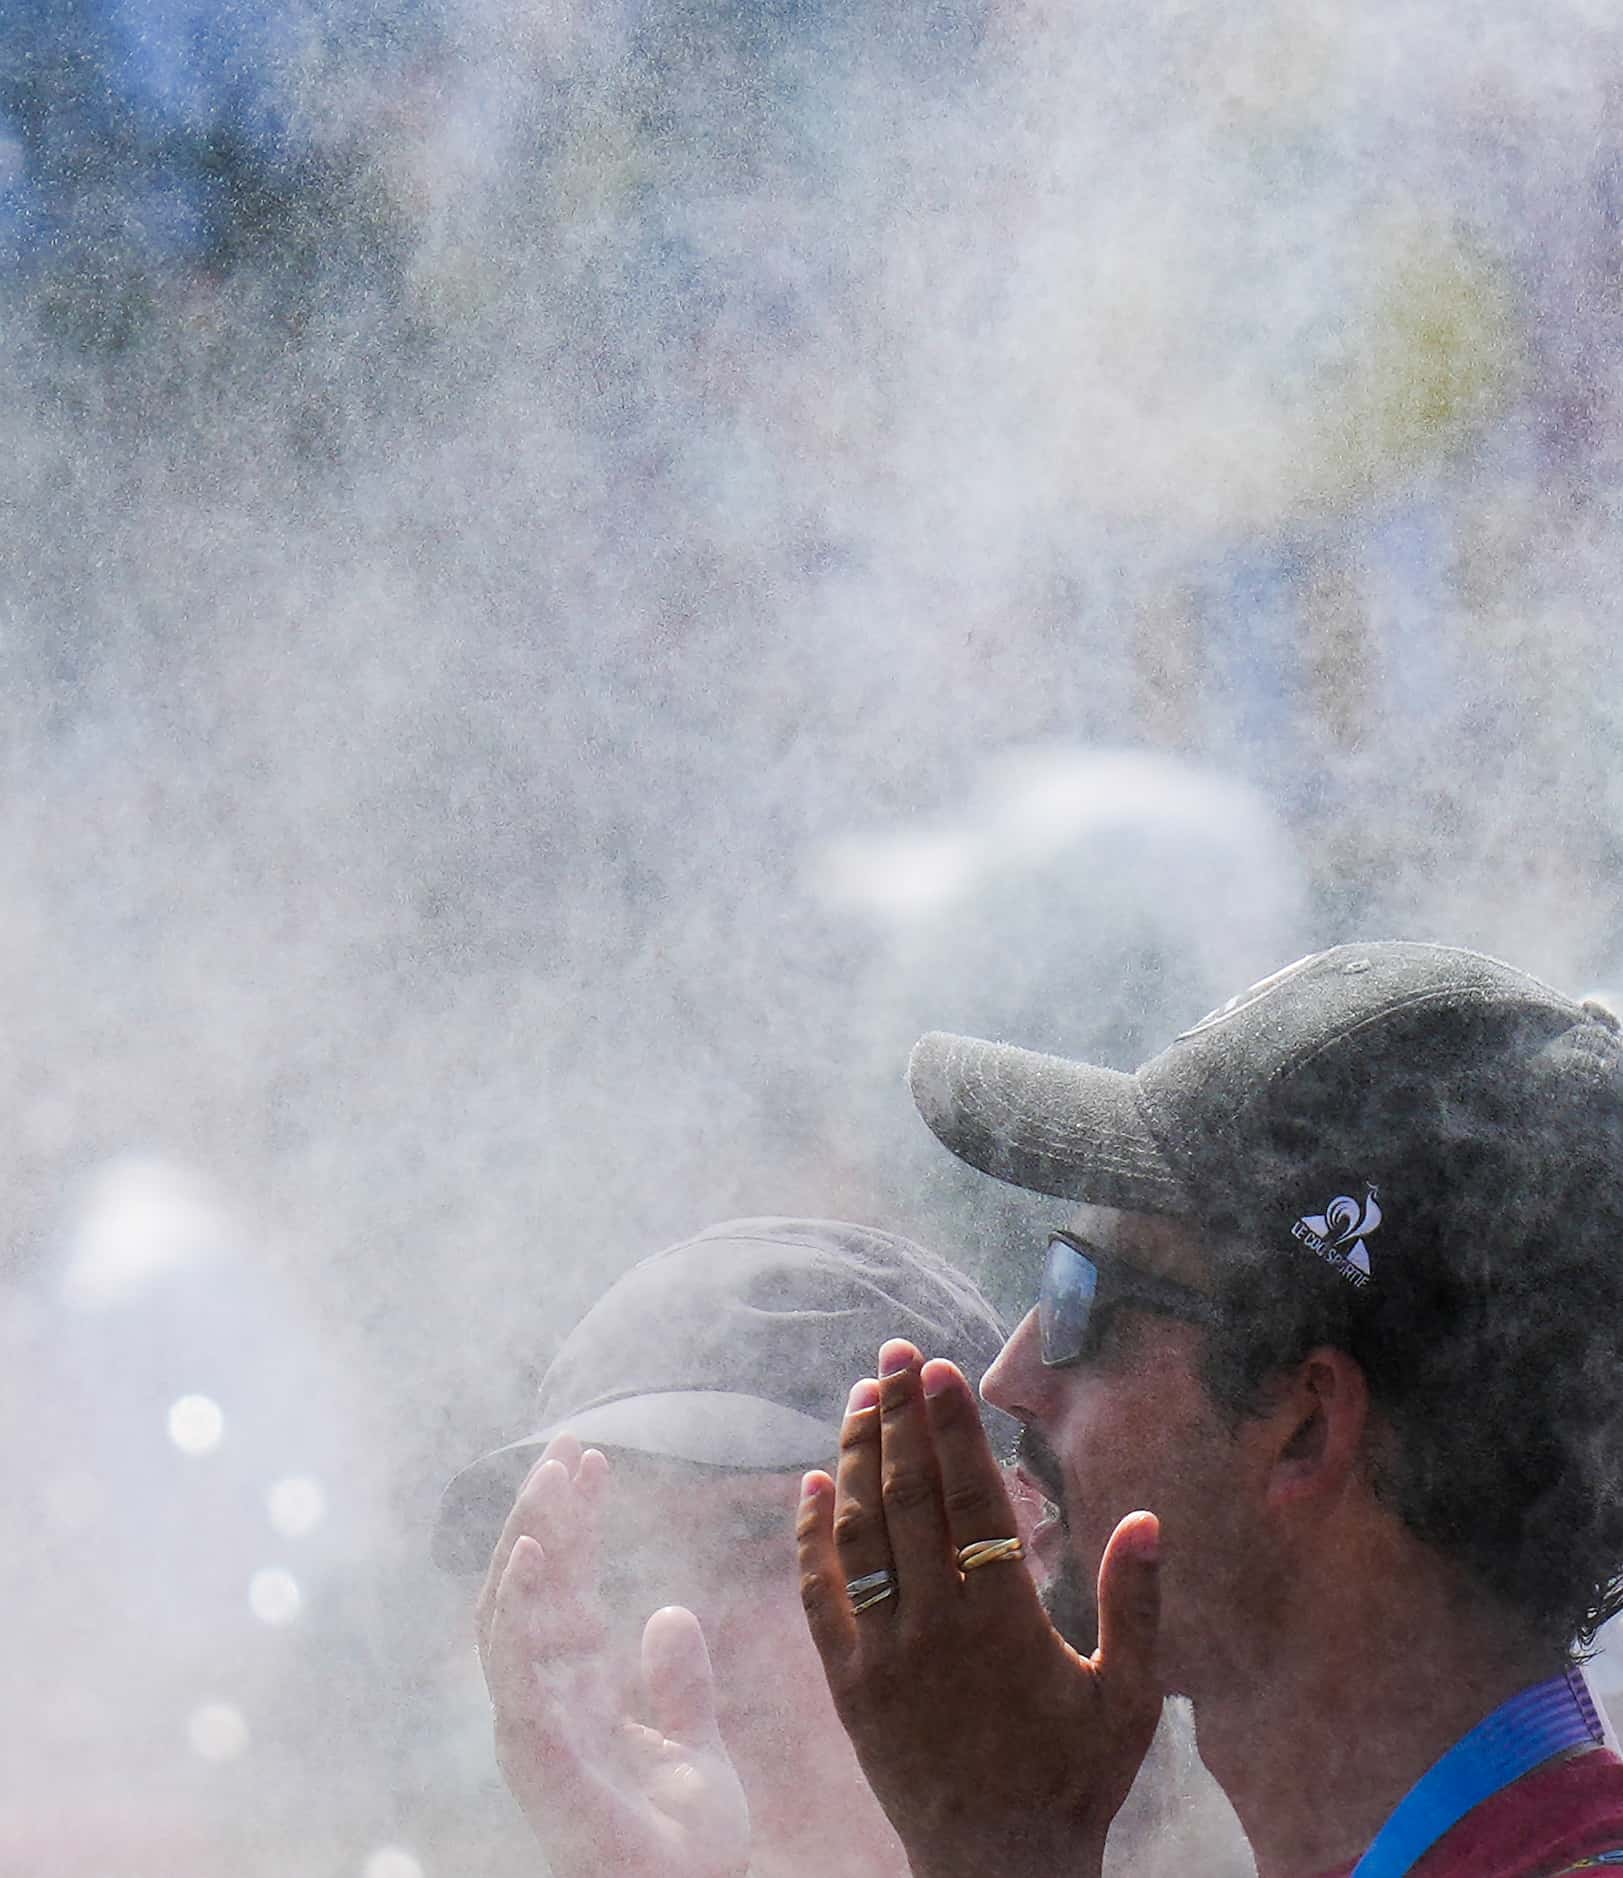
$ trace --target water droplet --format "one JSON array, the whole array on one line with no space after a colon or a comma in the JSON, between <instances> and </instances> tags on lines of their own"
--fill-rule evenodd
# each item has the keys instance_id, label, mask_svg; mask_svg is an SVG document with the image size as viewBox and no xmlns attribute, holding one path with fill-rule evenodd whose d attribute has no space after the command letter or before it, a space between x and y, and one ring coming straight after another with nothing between
<instances>
[{"instance_id":1,"label":"water droplet","mask_svg":"<svg viewBox=\"0 0 1623 1878\"><path fill-rule=\"evenodd\" d=\"M203 1759L215 1763L224 1763L238 1758L247 1750L249 1731L244 1717L235 1706L222 1702L208 1702L194 1710L188 1722L188 1737L193 1751Z\"/></svg>"},{"instance_id":2,"label":"water droplet","mask_svg":"<svg viewBox=\"0 0 1623 1878\"><path fill-rule=\"evenodd\" d=\"M302 1608L302 1596L298 1583L290 1572L280 1567L265 1567L255 1572L250 1580L248 1598L253 1615L265 1624L278 1627L287 1625L297 1620Z\"/></svg>"},{"instance_id":3,"label":"water droplet","mask_svg":"<svg viewBox=\"0 0 1623 1878\"><path fill-rule=\"evenodd\" d=\"M168 1411L168 1430L171 1441L185 1454L199 1456L211 1453L218 1448L223 1437L224 1417L219 1405L209 1398L201 1395L191 1395L179 1398Z\"/></svg>"},{"instance_id":4,"label":"water droplet","mask_svg":"<svg viewBox=\"0 0 1623 1878\"><path fill-rule=\"evenodd\" d=\"M318 1526L325 1517L326 1507L324 1491L317 1481L307 1476L291 1476L276 1482L267 1493L267 1507L271 1525L280 1536L297 1539L306 1536Z\"/></svg>"}]
</instances>

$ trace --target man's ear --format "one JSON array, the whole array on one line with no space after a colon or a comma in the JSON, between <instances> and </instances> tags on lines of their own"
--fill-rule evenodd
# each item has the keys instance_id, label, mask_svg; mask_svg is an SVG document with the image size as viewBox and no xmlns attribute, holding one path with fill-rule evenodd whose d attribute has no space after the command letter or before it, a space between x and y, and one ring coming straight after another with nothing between
<instances>
[{"instance_id":1,"label":"man's ear","mask_svg":"<svg viewBox=\"0 0 1623 1878\"><path fill-rule=\"evenodd\" d=\"M1270 1506L1281 1509L1296 1503L1338 1496L1359 1468L1370 1418L1369 1388L1363 1369L1349 1354L1330 1346L1317 1347L1279 1379L1274 1400L1266 1418L1271 1449L1266 1493Z\"/></svg>"}]
</instances>

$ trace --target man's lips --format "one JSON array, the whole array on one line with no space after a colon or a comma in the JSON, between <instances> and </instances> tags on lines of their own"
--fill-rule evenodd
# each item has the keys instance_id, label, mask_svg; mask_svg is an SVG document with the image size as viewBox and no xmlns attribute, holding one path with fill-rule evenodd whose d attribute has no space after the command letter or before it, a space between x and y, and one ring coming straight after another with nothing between
<instances>
[{"instance_id":1,"label":"man's lips","mask_svg":"<svg viewBox=\"0 0 1623 1878\"><path fill-rule=\"evenodd\" d=\"M1022 1485L1043 1503L1044 1513L1030 1529L1029 1544L1033 1558L1053 1570L1053 1555L1066 1541L1069 1525L1064 1499L1063 1474L1056 1457L1036 1429L1027 1424L1021 1431L1015 1454L1015 1472Z\"/></svg>"},{"instance_id":2,"label":"man's lips","mask_svg":"<svg viewBox=\"0 0 1623 1878\"><path fill-rule=\"evenodd\" d=\"M1021 1484L1042 1510L1028 1515L1031 1520L1028 1530L1028 1547L1033 1557L1047 1564L1056 1549L1064 1546L1068 1532L1068 1526L1063 1507L1046 1486L1021 1469L1016 1469Z\"/></svg>"},{"instance_id":3,"label":"man's lips","mask_svg":"<svg viewBox=\"0 0 1623 1878\"><path fill-rule=\"evenodd\" d=\"M1043 1502L1048 1511L1044 1523L1063 1519L1062 1505L1051 1486L1023 1467L1016 1467L1017 1478L1029 1491Z\"/></svg>"},{"instance_id":4,"label":"man's lips","mask_svg":"<svg viewBox=\"0 0 1623 1878\"><path fill-rule=\"evenodd\" d=\"M1039 1434L1029 1425L1023 1429L1016 1449L1015 1470L1021 1480L1050 1504L1061 1521L1065 1520L1063 1475L1057 1459Z\"/></svg>"}]
</instances>

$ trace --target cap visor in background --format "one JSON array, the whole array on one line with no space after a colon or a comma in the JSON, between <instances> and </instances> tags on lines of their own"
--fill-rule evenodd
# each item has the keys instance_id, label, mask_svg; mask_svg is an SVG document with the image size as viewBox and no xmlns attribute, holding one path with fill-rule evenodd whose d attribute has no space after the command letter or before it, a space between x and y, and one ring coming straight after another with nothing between
<instances>
[{"instance_id":1,"label":"cap visor in background","mask_svg":"<svg viewBox=\"0 0 1623 1878\"><path fill-rule=\"evenodd\" d=\"M683 1391L636 1396L591 1406L480 1458L453 1478L443 1493L432 1550L437 1566L451 1572L484 1571L520 1486L546 1445L556 1435L567 1431L587 1446L632 1452L652 1458L747 1472L786 1472L831 1462L839 1433L817 1418L755 1396L729 1392Z\"/></svg>"},{"instance_id":2,"label":"cap visor in background","mask_svg":"<svg viewBox=\"0 0 1623 1878\"><path fill-rule=\"evenodd\" d=\"M944 1146L969 1165L1013 1185L1061 1198L1159 1214L1188 1212L1189 1198L1141 1115L1136 1078L1128 1074L1002 1044L933 1031L914 1045L907 1080L919 1113Z\"/></svg>"}]
</instances>

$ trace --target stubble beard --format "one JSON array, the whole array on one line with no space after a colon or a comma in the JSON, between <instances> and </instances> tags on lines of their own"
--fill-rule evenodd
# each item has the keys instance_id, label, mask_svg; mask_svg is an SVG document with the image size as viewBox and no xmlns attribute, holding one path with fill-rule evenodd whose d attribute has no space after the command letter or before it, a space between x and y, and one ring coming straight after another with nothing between
<instances>
[{"instance_id":1,"label":"stubble beard","mask_svg":"<svg viewBox=\"0 0 1623 1878\"><path fill-rule=\"evenodd\" d=\"M1046 1496L1060 1527L1057 1563L1051 1570L1041 1592L1042 1603L1057 1633L1083 1656L1091 1655L1097 1646L1098 1622L1094 1587L1077 1562L1073 1549L1069 1510L1066 1505L1063 1471L1056 1456L1041 1432L1029 1422L1022 1427L1015 1454L1026 1477Z\"/></svg>"},{"instance_id":2,"label":"stubble beard","mask_svg":"<svg viewBox=\"0 0 1623 1878\"><path fill-rule=\"evenodd\" d=\"M1093 1589L1069 1547L1067 1531L1067 1546L1061 1562L1043 1589L1042 1600L1050 1620L1059 1635L1081 1655L1090 1656L1097 1647L1098 1637L1097 1607Z\"/></svg>"}]
</instances>

